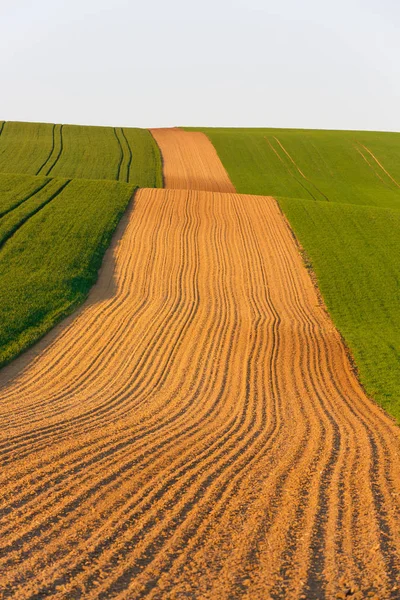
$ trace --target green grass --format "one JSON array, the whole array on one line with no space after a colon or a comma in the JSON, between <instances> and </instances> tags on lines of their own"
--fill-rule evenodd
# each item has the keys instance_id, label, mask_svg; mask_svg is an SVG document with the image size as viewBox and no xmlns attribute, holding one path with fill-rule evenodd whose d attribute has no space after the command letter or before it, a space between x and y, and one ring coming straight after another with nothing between
<instances>
[{"instance_id":1,"label":"green grass","mask_svg":"<svg viewBox=\"0 0 400 600\"><path fill-rule=\"evenodd\" d=\"M66 185L65 180L53 179L38 193L43 201L38 210L19 226L4 244L0 251L0 366L4 365L40 338L55 324L85 300L90 288L96 280L99 267L112 235L134 192L134 185L114 182L82 180L73 180ZM2 181L5 176L0 176L0 188L5 185ZM18 208L6 215L11 216ZM19 204L21 208L29 201ZM44 182L40 177L37 183Z\"/></svg>"},{"instance_id":2,"label":"green grass","mask_svg":"<svg viewBox=\"0 0 400 600\"><path fill-rule=\"evenodd\" d=\"M237 190L242 193L271 195L277 198L314 268L322 294L334 321L354 356L365 390L400 421L400 329L398 323L400 309L400 133L319 131L268 129L202 129L212 141Z\"/></svg>"},{"instance_id":3,"label":"green grass","mask_svg":"<svg viewBox=\"0 0 400 600\"><path fill-rule=\"evenodd\" d=\"M162 187L162 163L159 149L149 131L136 128L121 128L6 122L0 136L0 173L16 173L54 177L110 180L132 183L140 187Z\"/></svg>"},{"instance_id":4,"label":"green grass","mask_svg":"<svg viewBox=\"0 0 400 600\"><path fill-rule=\"evenodd\" d=\"M200 129L206 133L214 145L237 190L244 193L258 194L346 203L394 207L400 207L400 133L351 132L269 129ZM382 170L363 146L367 147L384 166L398 184L394 183ZM284 150L288 153L306 178L301 175Z\"/></svg>"}]
</instances>

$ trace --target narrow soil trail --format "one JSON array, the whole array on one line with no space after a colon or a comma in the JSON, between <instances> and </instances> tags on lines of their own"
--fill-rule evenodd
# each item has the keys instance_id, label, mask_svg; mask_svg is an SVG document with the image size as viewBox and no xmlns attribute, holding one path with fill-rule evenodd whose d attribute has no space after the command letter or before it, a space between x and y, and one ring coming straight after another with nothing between
<instances>
[{"instance_id":1,"label":"narrow soil trail","mask_svg":"<svg viewBox=\"0 0 400 600\"><path fill-rule=\"evenodd\" d=\"M174 189L189 189L207 191L236 192L224 167L221 162L215 149L205 134L198 132L187 132L178 128L152 129L151 132L161 151L163 158L164 187Z\"/></svg>"},{"instance_id":2,"label":"narrow soil trail","mask_svg":"<svg viewBox=\"0 0 400 600\"><path fill-rule=\"evenodd\" d=\"M392 420L364 395L351 369L341 340L320 303L288 227L273 198L188 190L141 190L120 228L124 233L109 251L98 281L82 311L36 348L34 356L19 359L0 373L0 460L0 598L197 599L301 599L361 598L398 599L400 595L397 579L400 557L400 434Z\"/></svg>"}]
</instances>

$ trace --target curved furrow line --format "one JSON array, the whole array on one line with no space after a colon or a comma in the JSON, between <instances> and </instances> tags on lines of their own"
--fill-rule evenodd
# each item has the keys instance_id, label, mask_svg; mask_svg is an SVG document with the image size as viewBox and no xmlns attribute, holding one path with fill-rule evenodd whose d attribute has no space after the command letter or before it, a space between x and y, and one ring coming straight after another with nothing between
<instances>
[{"instance_id":1,"label":"curved furrow line","mask_svg":"<svg viewBox=\"0 0 400 600\"><path fill-rule=\"evenodd\" d=\"M87 463L85 464L84 462L84 464L86 467ZM73 469L73 472L75 472L75 469ZM51 482L48 483L51 485ZM198 395L198 393L195 394ZM126 445L125 443L124 446ZM163 445L165 445L164 443Z\"/></svg>"},{"instance_id":2,"label":"curved furrow line","mask_svg":"<svg viewBox=\"0 0 400 600\"><path fill-rule=\"evenodd\" d=\"M127 288L133 277L132 260L133 262L132 249L137 244L137 251L142 253L144 244L149 242L148 236L151 232L156 236L156 231L151 222L143 224L144 234L143 238L137 235L139 224L132 220L129 224L129 235L125 237L123 247L126 252L120 252L120 248L116 248L115 253L120 292L112 296L107 303L101 302L100 309L111 313L119 308L128 295ZM68 360L71 360L73 349L76 345L70 334L70 330L78 326L84 334L86 329L90 329L90 339L92 339L95 320L86 318L80 315L77 321L60 333L60 337L52 343L47 351L49 364L44 364L42 368L38 365L37 373L33 373L33 378L22 378L21 382L17 379L15 387L9 391L14 396L17 392L21 394L38 382L48 369L55 369L61 365L59 369L59 374L69 371L64 363L64 357L53 349L59 343L63 343L68 353ZM135 204L145 205L144 210L151 202L151 195L140 196L141 202L138 202L139 194L137 194ZM99 310L97 301L102 299L102 288L98 295L92 293L91 299L94 306L88 310ZM85 346L78 348L74 351L80 350L80 354L84 354ZM52 387L44 380L45 389ZM101 333L105 329L101 320ZM8 398L7 390L4 390L4 397ZM127 275L130 279L127 287L126 280ZM105 286L100 287L108 287L108 277ZM113 278L112 271L108 276ZM113 255L109 255L110 263ZM129 243L129 248L124 247ZM103 318L103 312L99 316ZM39 396L37 391L34 395Z\"/></svg>"},{"instance_id":3,"label":"curved furrow line","mask_svg":"<svg viewBox=\"0 0 400 600\"><path fill-rule=\"evenodd\" d=\"M253 460L251 468L246 475L247 478L251 477L254 479L265 477L267 471L270 481L272 480L272 471L271 467L275 468L278 464L281 466L277 458L287 445L287 437L283 439L279 445L275 442L274 457L270 448L264 446L260 456ZM224 498L222 507L217 505L217 510L213 510L208 516L209 519L207 523L203 525L202 537L199 539L199 529L197 529L197 536L195 533L190 541L192 546L192 553L199 553L199 545L203 544L207 537L207 533L212 528L214 523L224 518L224 515L227 511L227 498ZM238 512L237 503L237 498L241 499L240 503L243 508L246 507L246 489L240 489L240 482L234 481L235 488L228 495L230 504L233 504L233 513ZM186 570L187 566L187 555L184 557L181 556L181 567L183 562ZM229 531L230 520L226 516L227 522L225 531ZM233 542L228 549L232 553L232 548L236 548ZM222 548L218 547L218 560L220 557ZM260 469L258 472L255 468L259 463ZM198 573L202 572L202 568L198 568ZM303 448L301 448L299 455L301 455ZM264 461L268 456L268 462ZM232 487L232 481L228 483ZM252 485L249 489L254 490ZM263 488L263 495L265 492L265 488ZM253 502L256 494L254 492ZM210 566L208 561L208 567Z\"/></svg>"},{"instance_id":4,"label":"curved furrow line","mask_svg":"<svg viewBox=\"0 0 400 600\"><path fill-rule=\"evenodd\" d=\"M319 379L323 380L324 375L324 371L329 373L332 375L331 379L333 383L333 388L337 394L346 405L348 405L348 402L341 390L335 383L336 379L334 376L335 369L331 368L329 361L326 365L325 370L323 369L320 375L319 374ZM360 444L360 448L359 455L362 448L364 449L363 453L365 458L365 449L369 445L369 438L372 432L368 431L368 435L363 437L364 443ZM355 506L360 505L366 505L366 497L363 498L359 498L357 502L354 503ZM372 454L370 451L368 462L365 467L365 464L363 469L372 469L371 458ZM359 443L363 435L363 431L359 430L354 438ZM328 347L325 339L324 341L325 349L328 350ZM372 489L371 485L367 485L367 489ZM370 521L370 516L371 512L368 512L368 518ZM345 356L343 356L342 359L347 360ZM352 431L355 432L354 426ZM372 508L372 513L373 511L373 505ZM364 523L364 528L366 525ZM378 528L381 529L381 526Z\"/></svg>"},{"instance_id":5,"label":"curved furrow line","mask_svg":"<svg viewBox=\"0 0 400 600\"><path fill-rule=\"evenodd\" d=\"M62 358L55 351L52 356L53 360L48 359L49 365L45 364L43 369L38 369L38 374L34 373L35 377L29 378L23 377L20 382L18 379L15 386L15 391L13 394L13 388L8 396L5 392L3 397L7 398L11 395L13 402L17 399L13 397L17 394L26 394L27 391L32 385L33 389L33 393L35 390L34 385L37 384L41 377L43 377L48 370L55 370L56 363L62 362ZM61 332L60 337L61 343L65 343L64 340L68 337L70 330L77 326L82 325L78 317L75 325L70 326L72 327L67 328L66 332ZM51 355L52 352L57 343L53 343L47 353ZM90 319L88 328L93 328L93 321ZM69 340L71 348L75 345L72 340ZM49 395L49 399L52 400L57 396L54 393L54 397L50 396ZM34 397L40 396L36 391L36 395L34 392ZM68 359L71 360L71 356L68 356ZM51 387L48 384L47 382L47 387ZM71 385L69 381L67 385ZM45 384L46 386L46 379ZM39 363L40 366L40 360Z\"/></svg>"}]
</instances>

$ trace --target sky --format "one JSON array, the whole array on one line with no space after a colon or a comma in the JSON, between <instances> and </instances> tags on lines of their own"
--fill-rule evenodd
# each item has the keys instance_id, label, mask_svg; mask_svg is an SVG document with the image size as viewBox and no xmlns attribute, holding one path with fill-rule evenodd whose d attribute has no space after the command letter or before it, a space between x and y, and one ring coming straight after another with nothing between
<instances>
[{"instance_id":1,"label":"sky","mask_svg":"<svg viewBox=\"0 0 400 600\"><path fill-rule=\"evenodd\" d=\"M400 1L396 0L37 0L0 0L1 35L0 40L0 119L8 120L146 127L179 126L280 127L400 131Z\"/></svg>"}]
</instances>

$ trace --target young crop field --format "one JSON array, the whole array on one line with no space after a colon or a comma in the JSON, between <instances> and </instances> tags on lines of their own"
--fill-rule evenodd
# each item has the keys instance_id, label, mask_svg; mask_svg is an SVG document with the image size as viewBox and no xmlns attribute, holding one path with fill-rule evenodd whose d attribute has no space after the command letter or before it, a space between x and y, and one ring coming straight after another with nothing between
<instances>
[{"instance_id":1,"label":"young crop field","mask_svg":"<svg viewBox=\"0 0 400 600\"><path fill-rule=\"evenodd\" d=\"M71 178L113 180L134 184L139 187L162 187L162 170L161 157L158 147L149 131L135 128L120 128L28 123L5 122L0 137L0 173L20 173L32 175Z\"/></svg>"},{"instance_id":2,"label":"young crop field","mask_svg":"<svg viewBox=\"0 0 400 600\"><path fill-rule=\"evenodd\" d=\"M397 322L400 311L400 134L391 133L318 131L265 129L252 130L202 129L213 143L237 190L243 193L274 195L278 199L314 269L325 301L334 321L355 358L362 382L369 394L400 420L400 329Z\"/></svg>"},{"instance_id":3,"label":"young crop field","mask_svg":"<svg viewBox=\"0 0 400 600\"><path fill-rule=\"evenodd\" d=\"M0 366L4 365L39 338L64 316L68 314L85 299L90 288L96 279L99 266L112 235L134 192L134 185L115 182L55 179L12 175L0 175L0 209L4 213L0 220L0 350Z\"/></svg>"},{"instance_id":4,"label":"young crop field","mask_svg":"<svg viewBox=\"0 0 400 600\"><path fill-rule=\"evenodd\" d=\"M198 130L205 133L213 143L236 189L248 193L345 203L394 207L400 207L400 134L392 133L274 129L203 129Z\"/></svg>"}]
</instances>

